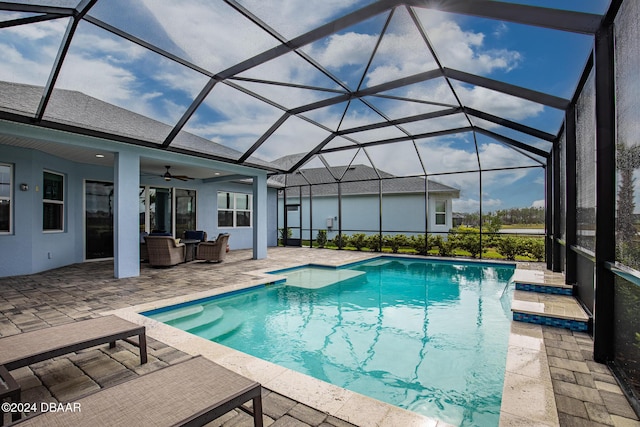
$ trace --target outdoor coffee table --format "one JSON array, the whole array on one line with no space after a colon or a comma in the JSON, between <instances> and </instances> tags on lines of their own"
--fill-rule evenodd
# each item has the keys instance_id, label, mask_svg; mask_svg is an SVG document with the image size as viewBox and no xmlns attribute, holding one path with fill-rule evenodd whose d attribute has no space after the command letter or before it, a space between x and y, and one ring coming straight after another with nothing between
<instances>
[{"instance_id":1,"label":"outdoor coffee table","mask_svg":"<svg viewBox=\"0 0 640 427\"><path fill-rule=\"evenodd\" d=\"M180 242L185 244L186 249L185 258L185 262L189 262L195 260L196 250L198 243L200 243L200 240L194 239L181 239Z\"/></svg>"}]
</instances>

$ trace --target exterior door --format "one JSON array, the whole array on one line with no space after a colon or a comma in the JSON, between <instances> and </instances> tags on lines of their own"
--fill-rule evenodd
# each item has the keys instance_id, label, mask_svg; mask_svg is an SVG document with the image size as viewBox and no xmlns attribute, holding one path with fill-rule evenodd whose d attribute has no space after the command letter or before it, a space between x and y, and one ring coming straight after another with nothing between
<instances>
[{"instance_id":1,"label":"exterior door","mask_svg":"<svg viewBox=\"0 0 640 427\"><path fill-rule=\"evenodd\" d=\"M285 219L283 237L284 246L302 246L301 232L302 228L302 219L301 204L289 204L285 206Z\"/></svg>"}]
</instances>

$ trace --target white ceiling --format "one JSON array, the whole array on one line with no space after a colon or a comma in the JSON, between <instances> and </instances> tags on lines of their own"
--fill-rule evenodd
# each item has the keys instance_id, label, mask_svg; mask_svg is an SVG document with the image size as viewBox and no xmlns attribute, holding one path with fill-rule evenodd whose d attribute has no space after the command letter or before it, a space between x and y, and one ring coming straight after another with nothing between
<instances>
[{"instance_id":1,"label":"white ceiling","mask_svg":"<svg viewBox=\"0 0 640 427\"><path fill-rule=\"evenodd\" d=\"M41 151L73 162L97 165L101 166L112 167L114 156L112 152L85 148L73 145L58 144L58 143L0 134L0 144L13 146ZM176 161L169 162L165 160L141 157L140 162L140 170L142 176L154 176L162 177L166 171L166 165L170 166L170 173L173 175L182 175L197 179L203 179L214 178L229 175L231 173L220 170L191 165L187 163L180 163ZM101 155L104 157L98 157L95 155Z\"/></svg>"}]
</instances>

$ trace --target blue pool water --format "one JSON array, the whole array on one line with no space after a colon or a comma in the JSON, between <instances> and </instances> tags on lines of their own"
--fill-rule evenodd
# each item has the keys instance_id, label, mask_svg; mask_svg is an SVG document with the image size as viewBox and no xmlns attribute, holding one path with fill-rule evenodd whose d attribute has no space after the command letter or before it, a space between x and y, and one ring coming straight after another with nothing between
<instances>
[{"instance_id":1,"label":"blue pool water","mask_svg":"<svg viewBox=\"0 0 640 427\"><path fill-rule=\"evenodd\" d=\"M171 309L155 310L146 314L150 317L235 349L385 402L457 425L498 426L510 322L510 299L508 283L515 268L498 264L456 263L398 258L383 258L338 269L307 267L276 272L287 277L286 283L260 287L228 296L216 297Z\"/></svg>"}]
</instances>

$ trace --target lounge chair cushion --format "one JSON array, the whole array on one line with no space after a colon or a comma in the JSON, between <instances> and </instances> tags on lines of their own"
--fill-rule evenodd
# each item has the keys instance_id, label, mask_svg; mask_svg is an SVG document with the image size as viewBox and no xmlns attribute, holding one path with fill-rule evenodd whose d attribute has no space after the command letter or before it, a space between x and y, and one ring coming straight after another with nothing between
<instances>
[{"instance_id":1,"label":"lounge chair cushion","mask_svg":"<svg viewBox=\"0 0 640 427\"><path fill-rule=\"evenodd\" d=\"M184 239L190 240L194 240L205 241L206 239L206 232L201 230L187 230L183 232Z\"/></svg>"},{"instance_id":2,"label":"lounge chair cushion","mask_svg":"<svg viewBox=\"0 0 640 427\"><path fill-rule=\"evenodd\" d=\"M141 363L146 363L147 359L146 338L145 327L130 322L112 315L98 318L64 324L0 338L0 364L11 370L80 350L107 343L113 343L119 339L124 339L138 335L139 341Z\"/></svg>"}]
</instances>

